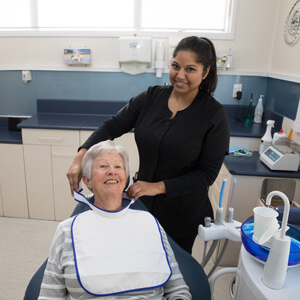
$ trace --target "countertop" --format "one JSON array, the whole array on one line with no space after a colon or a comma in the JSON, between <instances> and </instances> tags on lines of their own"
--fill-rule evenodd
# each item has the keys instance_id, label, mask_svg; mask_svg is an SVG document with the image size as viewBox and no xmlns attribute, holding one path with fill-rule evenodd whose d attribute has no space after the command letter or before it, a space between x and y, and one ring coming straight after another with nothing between
<instances>
[{"instance_id":1,"label":"countertop","mask_svg":"<svg viewBox=\"0 0 300 300\"><path fill-rule=\"evenodd\" d=\"M235 156L232 154L227 155L224 160L224 163L229 172L233 175L250 176L275 177L288 178L300 178L300 171L280 171L270 170L265 164L260 161L259 153L257 151L253 151L251 157L241 156Z\"/></svg>"},{"instance_id":2,"label":"countertop","mask_svg":"<svg viewBox=\"0 0 300 300\"><path fill-rule=\"evenodd\" d=\"M94 130L104 122L117 113L126 103L122 101L101 101L79 100L63 100L41 99L37 99L37 114L18 124L19 131L14 131L8 130L7 123L7 118L0 118L0 143L22 143L21 128L46 129L82 130ZM266 129L266 125L264 119L261 124L246 124L239 120L247 115L247 107L243 106L229 105L224 105L228 116L231 137L237 137L260 138L264 133ZM282 123L283 116L271 112L265 111L263 118L275 120L275 126L274 131L279 131Z\"/></svg>"},{"instance_id":3,"label":"countertop","mask_svg":"<svg viewBox=\"0 0 300 300\"><path fill-rule=\"evenodd\" d=\"M1 117L0 120L0 143L15 144L22 144L22 135L20 130L9 130L9 124L8 117Z\"/></svg>"},{"instance_id":4,"label":"countertop","mask_svg":"<svg viewBox=\"0 0 300 300\"><path fill-rule=\"evenodd\" d=\"M126 102L118 101L99 101L77 100L59 100L37 99L37 114L25 120L18 124L14 131L8 129L8 118L0 118L0 143L11 143L22 144L21 128L44 129L81 130L94 130L100 125L107 120L126 104ZM271 119L275 120L275 126L274 131L279 131L282 123L283 116L275 113L266 111L264 114L265 119L262 124L246 124L241 121L239 116L246 116L248 107L240 107L233 105L224 105L228 116L231 137L236 137L259 138L265 133L266 127L266 120ZM231 154L225 157L224 163L232 175L243 175L273 177L281 177L300 178L300 172L284 172L272 171L259 160L258 152L253 152L252 157L235 157Z\"/></svg>"}]
</instances>

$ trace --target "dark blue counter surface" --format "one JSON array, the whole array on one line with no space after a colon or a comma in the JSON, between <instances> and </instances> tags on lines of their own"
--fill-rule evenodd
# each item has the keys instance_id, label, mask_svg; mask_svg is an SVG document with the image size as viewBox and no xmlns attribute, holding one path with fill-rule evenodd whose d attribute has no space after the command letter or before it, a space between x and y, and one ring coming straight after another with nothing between
<instances>
[{"instance_id":1,"label":"dark blue counter surface","mask_svg":"<svg viewBox=\"0 0 300 300\"><path fill-rule=\"evenodd\" d=\"M43 113L38 113L38 114L23 122L18 125L21 128L46 129L52 129L75 130L94 130L100 125L111 117L111 115L103 115L81 114L59 114L49 113L51 114Z\"/></svg>"},{"instance_id":2,"label":"dark blue counter surface","mask_svg":"<svg viewBox=\"0 0 300 300\"><path fill-rule=\"evenodd\" d=\"M231 154L225 157L224 163L229 172L233 175L256 176L270 177L293 178L300 178L300 171L275 171L268 168L265 164L260 161L259 153L256 151L254 151L251 157L242 156L242 157Z\"/></svg>"},{"instance_id":3,"label":"dark blue counter surface","mask_svg":"<svg viewBox=\"0 0 300 300\"><path fill-rule=\"evenodd\" d=\"M229 122L230 130L230 135L233 137L261 138L264 134L266 130L266 124L267 120L275 120L275 126L271 132L279 132L282 126L283 116L277 113L271 111L265 110L263 116L262 123L260 124L252 123L254 124L246 124L242 121L247 117L248 111L248 106L224 105L226 110ZM254 113L254 107L252 110L252 118Z\"/></svg>"},{"instance_id":4,"label":"dark blue counter surface","mask_svg":"<svg viewBox=\"0 0 300 300\"><path fill-rule=\"evenodd\" d=\"M20 131L10 131L6 128L0 128L0 143L15 144L22 144L22 136Z\"/></svg>"},{"instance_id":5,"label":"dark blue counter surface","mask_svg":"<svg viewBox=\"0 0 300 300\"><path fill-rule=\"evenodd\" d=\"M19 124L17 128L52 129L79 130L94 130L100 125L107 120L126 104L126 102L120 101L98 101L76 100L59 100L37 99L37 114ZM259 138L264 135L266 128L266 120L271 119L275 120L275 125L274 132L279 131L282 123L283 116L278 114L266 111L264 117L262 124L244 124L241 120L247 116L247 107L243 106L229 105L225 105L226 111L229 119L230 133L231 137L238 137ZM0 143L14 143L17 137L18 143L22 143L21 132L12 132L0 126L1 129L0 134Z\"/></svg>"},{"instance_id":6,"label":"dark blue counter surface","mask_svg":"<svg viewBox=\"0 0 300 300\"><path fill-rule=\"evenodd\" d=\"M51 100L37 99L37 114L19 124L17 128L50 129L77 130L94 130L100 125L107 120L127 103L119 101L105 101L65 100ZM241 121L247 114L247 107L239 107L232 105L225 105L230 127L230 133L232 137L239 137L258 138L262 137L266 129L266 120L270 119L275 120L275 126L274 131L279 131L282 123L283 116L278 114L266 111L264 117L262 124L246 124ZM225 158L225 164L231 174L236 175L258 176L273 177L300 178L300 172L286 172L272 171L260 161L258 152L253 152L252 157L234 157L232 153ZM22 143L21 131L9 131L7 124L8 118L0 118L0 143Z\"/></svg>"},{"instance_id":7,"label":"dark blue counter surface","mask_svg":"<svg viewBox=\"0 0 300 300\"><path fill-rule=\"evenodd\" d=\"M8 119L8 117L1 117L0 120L0 143L18 144L22 144L22 138L21 131L9 130Z\"/></svg>"}]
</instances>

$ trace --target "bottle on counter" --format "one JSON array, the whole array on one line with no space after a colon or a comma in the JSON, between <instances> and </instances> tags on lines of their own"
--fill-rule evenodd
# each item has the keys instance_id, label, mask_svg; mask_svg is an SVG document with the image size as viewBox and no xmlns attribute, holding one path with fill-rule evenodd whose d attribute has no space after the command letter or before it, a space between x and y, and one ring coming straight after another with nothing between
<instances>
[{"instance_id":1,"label":"bottle on counter","mask_svg":"<svg viewBox=\"0 0 300 300\"><path fill-rule=\"evenodd\" d=\"M273 139L271 133L272 128L274 127L275 121L273 120L268 120L267 123L267 127L266 131L264 135L261 139L260 147L259 152L260 156L269 146L271 146Z\"/></svg>"},{"instance_id":2,"label":"bottle on counter","mask_svg":"<svg viewBox=\"0 0 300 300\"><path fill-rule=\"evenodd\" d=\"M254 116L254 123L260 123L262 122L263 110L264 112L263 103L263 97L265 96L261 95L260 94L260 98L258 100L258 104L256 106Z\"/></svg>"}]
</instances>

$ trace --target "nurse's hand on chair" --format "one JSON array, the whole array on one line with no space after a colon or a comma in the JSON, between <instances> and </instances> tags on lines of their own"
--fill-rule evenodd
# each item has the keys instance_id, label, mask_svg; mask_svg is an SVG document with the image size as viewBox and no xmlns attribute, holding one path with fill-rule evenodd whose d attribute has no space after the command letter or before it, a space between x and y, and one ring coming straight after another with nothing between
<instances>
[{"instance_id":1,"label":"nurse's hand on chair","mask_svg":"<svg viewBox=\"0 0 300 300\"><path fill-rule=\"evenodd\" d=\"M81 165L83 157L87 150L88 149L82 148L81 148L79 152L78 152L71 165L66 176L67 176L69 181L71 194L74 198L74 189L77 190L79 190L79 184L81 180L82 169Z\"/></svg>"},{"instance_id":2,"label":"nurse's hand on chair","mask_svg":"<svg viewBox=\"0 0 300 300\"><path fill-rule=\"evenodd\" d=\"M154 196L160 194L165 194L166 190L165 185L163 181L152 183L141 181L137 181L130 186L127 191L129 198L133 198L134 196L134 200L136 200L140 197L145 196Z\"/></svg>"}]
</instances>

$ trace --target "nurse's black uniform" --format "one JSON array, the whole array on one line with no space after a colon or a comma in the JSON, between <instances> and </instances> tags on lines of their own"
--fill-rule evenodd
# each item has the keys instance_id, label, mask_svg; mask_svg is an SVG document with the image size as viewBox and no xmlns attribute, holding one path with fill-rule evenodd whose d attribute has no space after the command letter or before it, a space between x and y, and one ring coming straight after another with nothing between
<instances>
[{"instance_id":1,"label":"nurse's black uniform","mask_svg":"<svg viewBox=\"0 0 300 300\"><path fill-rule=\"evenodd\" d=\"M151 197L145 196L141 199L149 210L159 221L167 233L180 244L180 239L189 239L193 241L197 234L198 225L204 223L204 217L209 216L213 218L212 208L208 196L208 189L217 177L225 156L228 152L230 135L228 121L225 108L211 96L200 90L191 105L185 109L177 112L174 118L170 119L172 113L168 107L168 100L172 91L173 86L154 86L134 97L113 117L97 129L81 147L88 148L101 141L118 137L134 128L135 138L139 153L140 161L138 180L153 182L164 181L167 193ZM186 249L189 253L192 249Z\"/></svg>"}]
</instances>

